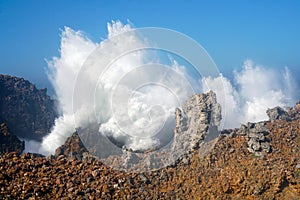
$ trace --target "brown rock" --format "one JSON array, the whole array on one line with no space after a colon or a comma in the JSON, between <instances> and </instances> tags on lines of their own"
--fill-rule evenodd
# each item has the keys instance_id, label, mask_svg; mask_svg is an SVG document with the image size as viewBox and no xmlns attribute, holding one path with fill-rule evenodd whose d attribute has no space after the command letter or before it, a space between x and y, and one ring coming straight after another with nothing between
<instances>
[{"instance_id":1,"label":"brown rock","mask_svg":"<svg viewBox=\"0 0 300 200\"><path fill-rule=\"evenodd\" d=\"M0 123L5 122L13 133L22 138L33 139L41 141L42 137L49 133L52 126L57 115L55 107L55 103L47 94L47 89L43 89L39 90L32 84L24 79L0 74Z\"/></svg>"},{"instance_id":2,"label":"brown rock","mask_svg":"<svg viewBox=\"0 0 300 200\"><path fill-rule=\"evenodd\" d=\"M0 123L0 154L5 153L13 152L22 153L25 148L25 144L24 141L20 141L17 136L10 132L6 124L2 123L1 125Z\"/></svg>"},{"instance_id":3,"label":"brown rock","mask_svg":"<svg viewBox=\"0 0 300 200\"><path fill-rule=\"evenodd\" d=\"M63 145L56 149L55 154L56 157L61 157L59 156L63 155L69 159L73 159L80 160L83 158L84 153L88 153L87 149L84 146L77 132L74 132L72 136L68 137L66 141Z\"/></svg>"}]
</instances>

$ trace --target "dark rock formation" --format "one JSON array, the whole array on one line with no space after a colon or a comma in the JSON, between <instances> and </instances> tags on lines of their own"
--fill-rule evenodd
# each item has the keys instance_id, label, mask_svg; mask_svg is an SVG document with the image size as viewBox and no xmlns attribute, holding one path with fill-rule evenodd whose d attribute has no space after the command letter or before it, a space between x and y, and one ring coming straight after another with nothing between
<instances>
[{"instance_id":1,"label":"dark rock formation","mask_svg":"<svg viewBox=\"0 0 300 200\"><path fill-rule=\"evenodd\" d=\"M0 123L6 123L10 130L18 136L22 138L39 140L40 141L42 137L49 133L52 126L57 115L54 103L47 94L47 90L45 89L38 90L34 85L27 81L22 78L13 77L6 75L0 75Z\"/></svg>"},{"instance_id":2,"label":"dark rock formation","mask_svg":"<svg viewBox=\"0 0 300 200\"><path fill-rule=\"evenodd\" d=\"M111 155L120 155L122 154L122 150L120 146L116 145L116 142L113 141L113 139L103 135L103 134L99 132L99 128L100 124L94 123L85 128L78 128L77 131L78 135L79 135L82 142L86 149L92 154L100 159L109 157Z\"/></svg>"},{"instance_id":3,"label":"dark rock formation","mask_svg":"<svg viewBox=\"0 0 300 200\"><path fill-rule=\"evenodd\" d=\"M0 154L11 152L13 152L22 153L25 147L24 142L25 141L20 141L17 136L16 136L8 130L8 128L6 124L2 123L1 125L0 123Z\"/></svg>"},{"instance_id":4,"label":"dark rock formation","mask_svg":"<svg viewBox=\"0 0 300 200\"><path fill-rule=\"evenodd\" d=\"M88 153L87 149L86 149L81 140L77 132L74 132L72 136L68 137L66 141L63 145L56 149L55 153L55 157L60 157L58 156L63 155L70 159L75 159L79 160L83 159L84 155L87 155L84 153Z\"/></svg>"}]
</instances>

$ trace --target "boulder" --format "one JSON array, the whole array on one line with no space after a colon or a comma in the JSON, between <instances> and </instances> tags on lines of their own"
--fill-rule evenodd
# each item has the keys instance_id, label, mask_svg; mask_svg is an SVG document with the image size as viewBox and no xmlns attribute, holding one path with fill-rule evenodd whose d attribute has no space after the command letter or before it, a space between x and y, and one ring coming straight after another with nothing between
<instances>
[{"instance_id":1,"label":"boulder","mask_svg":"<svg viewBox=\"0 0 300 200\"><path fill-rule=\"evenodd\" d=\"M290 121L290 117L287 111L286 111L282 108L278 106L277 107L270 109L269 109L266 111L268 116L269 116L270 121L279 120L281 120Z\"/></svg>"}]
</instances>

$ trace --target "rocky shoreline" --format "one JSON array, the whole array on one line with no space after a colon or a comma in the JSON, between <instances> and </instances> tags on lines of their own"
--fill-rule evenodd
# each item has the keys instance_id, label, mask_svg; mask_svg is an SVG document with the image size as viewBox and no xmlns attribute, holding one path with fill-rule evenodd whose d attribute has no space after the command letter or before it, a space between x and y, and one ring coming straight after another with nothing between
<instances>
[{"instance_id":1,"label":"rocky shoreline","mask_svg":"<svg viewBox=\"0 0 300 200\"><path fill-rule=\"evenodd\" d=\"M157 170L143 173L128 173L114 170L91 157L79 160L61 155L57 157L41 157L31 154L6 153L0 157L0 180L1 188L0 195L1 199L104 199L223 199L297 199L300 195L300 120L293 120L289 122L285 121L267 122L267 126L270 131L269 135L272 152L259 156L248 151L248 137L241 134L220 135L216 144L212 150L203 157L199 149L194 151L189 163L181 163Z\"/></svg>"},{"instance_id":2,"label":"rocky shoreline","mask_svg":"<svg viewBox=\"0 0 300 200\"><path fill-rule=\"evenodd\" d=\"M248 123L236 129L217 131L221 118L221 108L216 99L216 95L212 92L194 95L189 98L183 106L182 110L176 108L175 115L175 124L173 143L168 150L158 151L154 149L140 154L124 147L117 149L113 155L105 151L108 140L99 149L90 136L85 140L78 134L95 134L98 126L90 127L86 130L78 130L60 147L56 150L55 154L47 157L38 154L22 153L25 144L17 138L31 134L33 139L40 140L42 136L46 134L56 115L54 111L54 102L46 95L46 91L37 89L31 84L23 79L1 75L0 81L8 81L0 88L2 92L0 96L1 104L0 145L0 199L300 199L300 101L293 107L285 110L279 107L266 110L270 120L256 123ZM91 144L93 152L108 157L105 163L90 154L86 147L87 143ZM12 127L16 115L18 120L24 119L20 126ZM28 105L34 106L36 113L27 114ZM37 120L34 127L27 122ZM44 112L48 114L41 117ZM25 132L30 129L30 133Z\"/></svg>"},{"instance_id":3,"label":"rocky shoreline","mask_svg":"<svg viewBox=\"0 0 300 200\"><path fill-rule=\"evenodd\" d=\"M32 154L7 153L0 156L0 183L1 187L0 194L0 199L296 199L300 198L300 114L299 103L285 113L289 118L280 118L258 123L250 123L234 130L225 130L216 138L216 142L212 149L204 155L201 148L192 151L188 162L178 162L174 165L155 170L139 173L132 173L115 170L110 166L105 165L91 156L86 155L80 159L75 156L71 157L64 154L46 157Z\"/></svg>"}]
</instances>

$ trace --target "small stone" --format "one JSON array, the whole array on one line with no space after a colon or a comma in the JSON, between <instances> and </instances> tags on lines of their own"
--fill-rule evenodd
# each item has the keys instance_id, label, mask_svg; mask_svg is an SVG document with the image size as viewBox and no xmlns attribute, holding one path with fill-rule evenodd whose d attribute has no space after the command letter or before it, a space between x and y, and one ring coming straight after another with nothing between
<instances>
[{"instance_id":1,"label":"small stone","mask_svg":"<svg viewBox=\"0 0 300 200\"><path fill-rule=\"evenodd\" d=\"M261 133L257 133L253 132L255 133L252 132L250 134L249 132L249 137L252 138L254 138L258 140L259 141L265 141L265 136Z\"/></svg>"},{"instance_id":2,"label":"small stone","mask_svg":"<svg viewBox=\"0 0 300 200\"><path fill-rule=\"evenodd\" d=\"M258 157L262 157L263 156L262 152L254 152L255 156Z\"/></svg>"},{"instance_id":3,"label":"small stone","mask_svg":"<svg viewBox=\"0 0 300 200\"><path fill-rule=\"evenodd\" d=\"M142 179L140 180L147 184L150 184L150 180L144 175L143 174L139 174L139 178Z\"/></svg>"},{"instance_id":4,"label":"small stone","mask_svg":"<svg viewBox=\"0 0 300 200\"><path fill-rule=\"evenodd\" d=\"M85 192L86 193L91 193L92 191L92 189L91 188L87 188Z\"/></svg>"},{"instance_id":5,"label":"small stone","mask_svg":"<svg viewBox=\"0 0 300 200\"><path fill-rule=\"evenodd\" d=\"M264 189L264 187L262 185L258 184L255 188L253 192L254 195L258 195L262 194L262 193Z\"/></svg>"},{"instance_id":6,"label":"small stone","mask_svg":"<svg viewBox=\"0 0 300 200\"><path fill-rule=\"evenodd\" d=\"M92 170L92 175L95 179L99 174L101 172L97 169L93 171Z\"/></svg>"},{"instance_id":7,"label":"small stone","mask_svg":"<svg viewBox=\"0 0 300 200\"><path fill-rule=\"evenodd\" d=\"M249 149L250 148L254 150L254 151L258 151L261 150L261 146L259 142L253 138L251 138L248 142Z\"/></svg>"},{"instance_id":8,"label":"small stone","mask_svg":"<svg viewBox=\"0 0 300 200\"><path fill-rule=\"evenodd\" d=\"M89 183L94 180L92 177L88 177L86 180L88 184Z\"/></svg>"},{"instance_id":9,"label":"small stone","mask_svg":"<svg viewBox=\"0 0 300 200\"><path fill-rule=\"evenodd\" d=\"M128 176L127 181L130 186L134 186L134 179L133 179L129 177Z\"/></svg>"},{"instance_id":10,"label":"small stone","mask_svg":"<svg viewBox=\"0 0 300 200\"><path fill-rule=\"evenodd\" d=\"M56 180L56 185L60 185L61 183L61 179L59 178L57 179Z\"/></svg>"},{"instance_id":11,"label":"small stone","mask_svg":"<svg viewBox=\"0 0 300 200\"><path fill-rule=\"evenodd\" d=\"M262 150L266 152L266 153L270 153L271 151L271 147L269 143L268 142L264 142L260 144L262 145L261 146Z\"/></svg>"},{"instance_id":12,"label":"small stone","mask_svg":"<svg viewBox=\"0 0 300 200\"><path fill-rule=\"evenodd\" d=\"M189 159L185 156L184 156L181 161L183 164L189 164L190 163Z\"/></svg>"},{"instance_id":13,"label":"small stone","mask_svg":"<svg viewBox=\"0 0 300 200\"><path fill-rule=\"evenodd\" d=\"M67 190L69 193L70 193L74 191L74 188L72 187Z\"/></svg>"}]
</instances>

